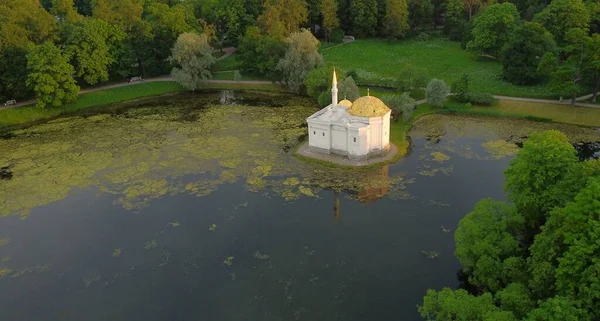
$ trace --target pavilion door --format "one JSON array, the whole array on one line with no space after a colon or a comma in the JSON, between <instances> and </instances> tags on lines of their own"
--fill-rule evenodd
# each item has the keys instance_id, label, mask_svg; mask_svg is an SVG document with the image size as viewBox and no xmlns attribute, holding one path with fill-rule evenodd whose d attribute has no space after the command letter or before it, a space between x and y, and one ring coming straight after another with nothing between
<instances>
[{"instance_id":1,"label":"pavilion door","mask_svg":"<svg viewBox=\"0 0 600 321\"><path fill-rule=\"evenodd\" d=\"M347 132L345 128L341 129L342 128L335 128L335 126L332 130L331 141L331 145L334 150L346 152L347 150Z\"/></svg>"}]
</instances>

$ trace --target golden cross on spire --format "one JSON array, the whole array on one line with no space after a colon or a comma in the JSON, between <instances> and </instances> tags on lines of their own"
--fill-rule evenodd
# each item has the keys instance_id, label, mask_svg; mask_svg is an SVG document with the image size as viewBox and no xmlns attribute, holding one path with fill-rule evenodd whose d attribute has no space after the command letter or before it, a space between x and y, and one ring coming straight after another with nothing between
<instances>
[{"instance_id":1,"label":"golden cross on spire","mask_svg":"<svg viewBox=\"0 0 600 321\"><path fill-rule=\"evenodd\" d=\"M367 92L368 95L366 95L370 97L370 90L368 87Z\"/></svg>"}]
</instances>

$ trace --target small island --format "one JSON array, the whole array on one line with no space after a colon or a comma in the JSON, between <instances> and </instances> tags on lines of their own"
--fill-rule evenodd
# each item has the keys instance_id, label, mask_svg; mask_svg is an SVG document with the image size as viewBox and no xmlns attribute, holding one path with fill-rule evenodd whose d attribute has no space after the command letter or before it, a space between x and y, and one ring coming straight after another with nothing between
<instances>
[{"instance_id":1,"label":"small island","mask_svg":"<svg viewBox=\"0 0 600 321\"><path fill-rule=\"evenodd\" d=\"M397 148L390 143L390 126L391 110L379 99L369 94L352 102L346 99L338 102L337 76L334 69L333 73L331 94L332 98L332 103L307 118L308 130L308 143L303 143L297 151L299 155L319 160L347 166L364 166L386 161L392 158L397 152Z\"/></svg>"}]
</instances>

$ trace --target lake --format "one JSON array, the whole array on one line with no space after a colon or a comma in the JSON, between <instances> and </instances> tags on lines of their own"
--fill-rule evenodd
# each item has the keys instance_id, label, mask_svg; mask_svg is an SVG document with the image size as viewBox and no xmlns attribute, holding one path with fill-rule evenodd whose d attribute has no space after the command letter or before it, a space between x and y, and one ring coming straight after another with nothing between
<instances>
[{"instance_id":1,"label":"lake","mask_svg":"<svg viewBox=\"0 0 600 321\"><path fill-rule=\"evenodd\" d=\"M340 169L305 163L293 157L293 149L306 133L304 119L318 108L306 97L262 92L230 93L213 92L194 95L184 94L129 103L100 112L64 117L15 131L0 142L0 301L2 320L120 321L241 320L420 320L416 307L428 288L458 287L459 262L455 259L453 234L460 219L483 197L505 200L503 172L524 138L533 131L557 127L575 142L600 142L598 130L573 126L432 115L417 121L411 132L412 143L409 155L395 164L371 169Z\"/></svg>"}]
</instances>

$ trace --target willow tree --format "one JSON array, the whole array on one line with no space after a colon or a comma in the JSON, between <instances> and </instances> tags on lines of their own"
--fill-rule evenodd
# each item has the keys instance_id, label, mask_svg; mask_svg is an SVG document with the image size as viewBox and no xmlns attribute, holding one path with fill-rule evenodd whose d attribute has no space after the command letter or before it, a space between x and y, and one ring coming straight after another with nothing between
<instances>
[{"instance_id":1,"label":"willow tree","mask_svg":"<svg viewBox=\"0 0 600 321\"><path fill-rule=\"evenodd\" d=\"M178 38L172 50L172 54L169 58L170 62L176 65L171 72L173 78L185 88L189 90L195 90L201 87L206 81L212 77L210 69L216 61L212 54L213 49L208 43L206 36L193 33L183 33Z\"/></svg>"},{"instance_id":2,"label":"willow tree","mask_svg":"<svg viewBox=\"0 0 600 321\"><path fill-rule=\"evenodd\" d=\"M283 80L293 92L301 92L303 81L310 72L323 64L323 58L318 51L320 43L312 34L309 30L303 29L302 31L293 33L285 40L287 47L285 56L281 59L277 65L277 69L282 73Z\"/></svg>"}]
</instances>

